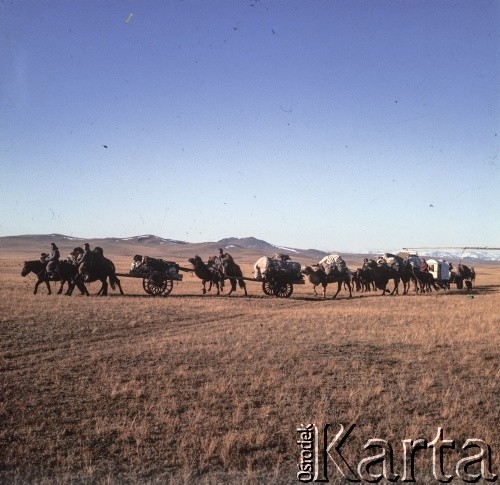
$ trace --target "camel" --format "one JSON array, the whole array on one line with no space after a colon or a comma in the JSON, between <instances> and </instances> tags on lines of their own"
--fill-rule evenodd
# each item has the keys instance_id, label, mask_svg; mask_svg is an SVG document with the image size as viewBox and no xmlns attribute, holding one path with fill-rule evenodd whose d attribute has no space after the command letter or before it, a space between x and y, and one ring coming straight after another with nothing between
<instances>
[{"instance_id":1,"label":"camel","mask_svg":"<svg viewBox=\"0 0 500 485\"><path fill-rule=\"evenodd\" d=\"M247 295L247 291L246 286L240 266L237 264L235 262L231 255L226 253L221 260L224 276L228 278L230 282L231 286L228 296L230 296L232 292L236 290L237 282L240 288L244 290L245 297Z\"/></svg>"},{"instance_id":2,"label":"camel","mask_svg":"<svg viewBox=\"0 0 500 485\"><path fill-rule=\"evenodd\" d=\"M193 266L195 275L202 280L203 287L202 291L205 295L207 291L205 283L209 283L209 292L214 284L217 290L217 295L220 295L220 291L223 290L224 282L224 277L220 268L218 268L214 261L209 261L208 265L203 262L200 256L196 255L195 257L187 259Z\"/></svg>"},{"instance_id":3,"label":"camel","mask_svg":"<svg viewBox=\"0 0 500 485\"><path fill-rule=\"evenodd\" d=\"M350 271L346 268L340 272L337 267L333 268L327 273L322 266L318 265L317 269L315 269L311 266L307 266L300 271L306 276L310 283L312 283L315 295L317 295L316 287L320 285L323 287L323 297L326 298L326 290L328 283L338 283L336 294L331 298L335 299L340 291L343 283L346 285L349 291L349 298L352 298L352 293L350 281Z\"/></svg>"}]
</instances>

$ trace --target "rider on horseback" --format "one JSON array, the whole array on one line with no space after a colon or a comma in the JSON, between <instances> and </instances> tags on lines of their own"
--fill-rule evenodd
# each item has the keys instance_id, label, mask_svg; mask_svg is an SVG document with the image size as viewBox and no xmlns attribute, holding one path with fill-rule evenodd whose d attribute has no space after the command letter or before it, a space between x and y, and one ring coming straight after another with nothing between
<instances>
[{"instance_id":1,"label":"rider on horseback","mask_svg":"<svg viewBox=\"0 0 500 485\"><path fill-rule=\"evenodd\" d=\"M55 243L51 243L51 253L44 258L47 264L46 269L46 273L48 278L54 278L58 274L60 253ZM45 253L42 253L42 257L43 255Z\"/></svg>"}]
</instances>

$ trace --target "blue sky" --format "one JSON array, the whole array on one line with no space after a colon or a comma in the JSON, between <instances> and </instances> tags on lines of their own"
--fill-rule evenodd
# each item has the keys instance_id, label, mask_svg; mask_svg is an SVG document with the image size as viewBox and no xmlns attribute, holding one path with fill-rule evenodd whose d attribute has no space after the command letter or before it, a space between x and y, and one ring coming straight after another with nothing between
<instances>
[{"instance_id":1,"label":"blue sky","mask_svg":"<svg viewBox=\"0 0 500 485\"><path fill-rule=\"evenodd\" d=\"M17 1L0 3L0 234L59 233L83 237L128 236L147 233L195 242L253 235L274 243L305 248L352 250L417 246L496 246L500 243L498 162L500 121L499 33L500 1L165 1L161 2L87 1Z\"/></svg>"}]
</instances>

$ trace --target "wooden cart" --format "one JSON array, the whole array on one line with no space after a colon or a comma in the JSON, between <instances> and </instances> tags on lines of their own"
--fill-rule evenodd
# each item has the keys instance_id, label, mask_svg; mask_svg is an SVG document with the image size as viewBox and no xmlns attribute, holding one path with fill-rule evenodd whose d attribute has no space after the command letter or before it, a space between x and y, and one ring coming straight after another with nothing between
<instances>
[{"instance_id":1,"label":"wooden cart","mask_svg":"<svg viewBox=\"0 0 500 485\"><path fill-rule=\"evenodd\" d=\"M281 298L289 298L292 294L294 285L299 284L304 284L303 278L286 272L275 271L277 272L268 272L263 276L262 280L253 280L256 281L262 281L262 288L264 293L269 296L275 296Z\"/></svg>"},{"instance_id":2,"label":"wooden cart","mask_svg":"<svg viewBox=\"0 0 500 485\"><path fill-rule=\"evenodd\" d=\"M137 270L132 270L128 273L118 273L117 276L131 278L141 278L144 291L151 296L168 296L172 290L174 281L182 281L183 275L179 273L179 266L173 262L155 259L162 263L153 268L146 266Z\"/></svg>"}]
</instances>

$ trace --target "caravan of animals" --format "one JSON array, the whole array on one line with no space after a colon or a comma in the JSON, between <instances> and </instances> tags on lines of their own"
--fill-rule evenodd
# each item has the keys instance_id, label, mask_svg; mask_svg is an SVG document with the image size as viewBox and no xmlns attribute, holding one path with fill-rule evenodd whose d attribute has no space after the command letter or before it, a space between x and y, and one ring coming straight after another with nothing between
<instances>
[{"instance_id":1,"label":"caravan of animals","mask_svg":"<svg viewBox=\"0 0 500 485\"><path fill-rule=\"evenodd\" d=\"M203 295L214 288L218 296L224 291L225 281L230 285L229 295L236 291L238 284L244 295L248 295L246 282L259 282L265 295L286 298L292 295L294 285L303 284L307 281L313 285L314 295L318 296L317 287L322 287L322 298L326 298L327 284L336 283L335 299L343 287L348 293L348 298L352 298L352 291L365 292L381 290L381 295L398 294L401 282L403 295L407 295L412 285L415 294L450 289L453 282L459 290L465 286L469 292L476 277L474 269L459 263L455 271L452 264L444 260L426 259L407 252L401 252L397 254L386 253L376 259L365 258L360 268L351 271L340 254L331 254L322 258L319 262L305 266L291 260L288 254L281 253L260 257L253 266L253 277L245 277L240 267L229 253L220 248L218 255L209 257L207 262L197 255L189 259L190 267L181 267L177 262L135 254L129 273L118 273L113 262L104 256L104 250L98 246L92 249L88 243L74 249L65 260L60 260L60 253L56 243L51 243L51 254L42 253L39 259L25 262L21 273L23 277L33 272L37 278L34 289L35 295L41 283L45 283L49 294L51 294L50 281L60 282L58 294L62 293L67 283L66 295L71 295L76 287L82 295L90 296L86 284L98 281L102 284L97 294L103 296L108 295L108 286L124 295L119 277L142 279L142 285L145 292L152 296L167 296L172 291L174 281L183 281L182 271L193 273L201 280ZM387 287L391 279L394 284L392 291Z\"/></svg>"}]
</instances>

